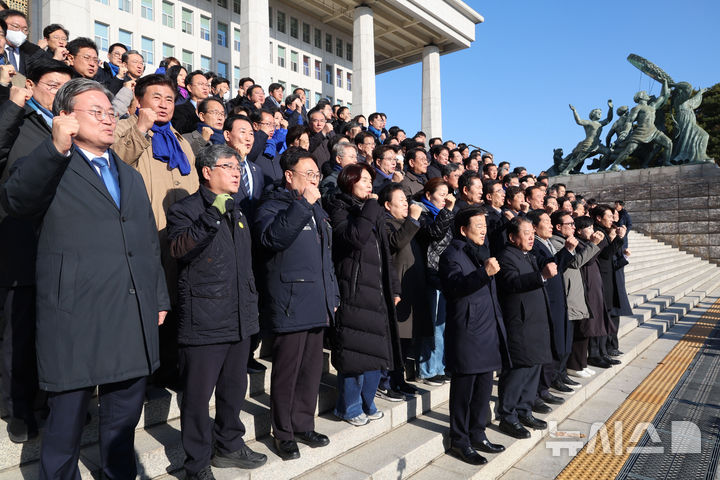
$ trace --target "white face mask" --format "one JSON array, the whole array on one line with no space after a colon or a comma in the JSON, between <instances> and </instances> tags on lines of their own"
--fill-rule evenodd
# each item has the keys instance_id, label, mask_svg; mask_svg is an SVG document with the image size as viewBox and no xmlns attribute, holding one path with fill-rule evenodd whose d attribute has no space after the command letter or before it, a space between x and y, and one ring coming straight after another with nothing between
<instances>
[{"instance_id":1,"label":"white face mask","mask_svg":"<svg viewBox=\"0 0 720 480\"><path fill-rule=\"evenodd\" d=\"M223 95L223 100L228 101L229 101L231 97L231 93L230 91L226 91Z\"/></svg>"},{"instance_id":2,"label":"white face mask","mask_svg":"<svg viewBox=\"0 0 720 480\"><path fill-rule=\"evenodd\" d=\"M6 39L12 46L19 47L26 41L27 35L20 31L10 30L8 28L6 35Z\"/></svg>"}]
</instances>

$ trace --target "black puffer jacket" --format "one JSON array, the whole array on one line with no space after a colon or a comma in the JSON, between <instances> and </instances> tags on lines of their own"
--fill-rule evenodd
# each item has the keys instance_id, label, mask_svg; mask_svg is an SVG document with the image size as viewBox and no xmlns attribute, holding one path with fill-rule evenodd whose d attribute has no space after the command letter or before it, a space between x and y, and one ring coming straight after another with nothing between
<instances>
[{"instance_id":1,"label":"black puffer jacket","mask_svg":"<svg viewBox=\"0 0 720 480\"><path fill-rule=\"evenodd\" d=\"M238 206L222 216L212 204L217 196L203 185L199 191L172 205L167 215L171 253L179 262L180 269L178 283L179 296L178 331L178 342L182 345L204 345L236 341L247 338L259 331L258 316L258 298L252 268L250 225Z\"/></svg>"},{"instance_id":2,"label":"black puffer jacket","mask_svg":"<svg viewBox=\"0 0 720 480\"><path fill-rule=\"evenodd\" d=\"M417 237L425 253L426 257L427 278L428 284L437 290L441 289L440 281L438 275L439 261L442 254L449 245L453 239L453 235L452 228L454 220L454 214L446 208L442 208L434 218L427 207L421 202L415 202L423 208L419 221L421 225L421 229Z\"/></svg>"},{"instance_id":3,"label":"black puffer jacket","mask_svg":"<svg viewBox=\"0 0 720 480\"><path fill-rule=\"evenodd\" d=\"M347 194L339 193L330 200L329 207L334 239L333 257L341 296L341 303L336 315L335 327L332 331L332 363L341 373L354 374L385 368L392 370L399 359L399 344L394 303L394 296L400 296L399 286L392 262L386 230L384 210L376 200L369 200L363 203Z\"/></svg>"}]
</instances>

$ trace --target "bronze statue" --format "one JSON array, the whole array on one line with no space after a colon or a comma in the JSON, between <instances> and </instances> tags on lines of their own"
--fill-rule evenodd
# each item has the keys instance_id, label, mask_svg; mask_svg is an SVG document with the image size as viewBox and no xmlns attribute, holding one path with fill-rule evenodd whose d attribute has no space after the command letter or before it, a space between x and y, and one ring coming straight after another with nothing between
<instances>
[{"instance_id":1,"label":"bronze statue","mask_svg":"<svg viewBox=\"0 0 720 480\"><path fill-rule=\"evenodd\" d=\"M576 123L584 128L586 136L585 139L578 143L569 156L564 161L563 169L557 174L562 175L566 175L577 168L578 171L582 166L584 160L595 155L600 153L609 154L610 150L600 143L600 135L603 127L611 121L613 116L613 107L612 100L607 101L609 109L606 119L600 120L602 111L598 108L591 111L588 120L581 119L573 105L568 105L573 113Z\"/></svg>"},{"instance_id":2,"label":"bronze statue","mask_svg":"<svg viewBox=\"0 0 720 480\"><path fill-rule=\"evenodd\" d=\"M674 145L673 163L677 164L684 163L701 163L713 161L707 155L707 149L709 134L697 124L694 110L700 106L703 95L708 89L704 88L692 96L692 86L686 82L675 83L672 100L675 107L675 115L673 119L677 129Z\"/></svg>"}]
</instances>

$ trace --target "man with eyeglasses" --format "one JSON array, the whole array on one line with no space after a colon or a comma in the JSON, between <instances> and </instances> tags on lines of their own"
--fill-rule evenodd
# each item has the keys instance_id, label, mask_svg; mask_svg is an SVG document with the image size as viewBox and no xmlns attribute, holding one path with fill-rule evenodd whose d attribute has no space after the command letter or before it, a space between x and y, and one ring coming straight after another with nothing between
<instances>
[{"instance_id":1,"label":"man with eyeglasses","mask_svg":"<svg viewBox=\"0 0 720 480\"><path fill-rule=\"evenodd\" d=\"M170 307L150 204L145 193L141 176L121 160L111 148L117 118L111 107L112 94L97 82L82 77L67 81L55 96L52 134L28 156L18 160L8 180L0 189L0 202L10 215L38 220L36 334L39 386L48 392L49 417L46 422L39 462L39 478L81 478L78 466L81 437L89 401L97 387L99 408L100 468L106 478L134 478L137 474L134 445L135 429L142 412L147 376L158 367L158 328Z\"/></svg>"},{"instance_id":2,"label":"man with eyeglasses","mask_svg":"<svg viewBox=\"0 0 720 480\"><path fill-rule=\"evenodd\" d=\"M108 61L103 63L102 69L106 72L108 76L113 77L118 76L122 78L125 76L122 66L122 57L128 50L124 44L120 43L113 43L108 49Z\"/></svg>"},{"instance_id":3,"label":"man with eyeglasses","mask_svg":"<svg viewBox=\"0 0 720 480\"><path fill-rule=\"evenodd\" d=\"M81 77L95 80L107 88L113 93L117 93L123 87L123 80L116 77L109 77L107 73L100 68L100 63L97 46L94 41L86 37L79 37L74 39L67 44L67 48L68 52L67 59L68 64L72 67L75 72L75 77Z\"/></svg>"},{"instance_id":4,"label":"man with eyeglasses","mask_svg":"<svg viewBox=\"0 0 720 480\"><path fill-rule=\"evenodd\" d=\"M22 443L37 436L38 430L33 411L34 402L38 391L37 370L35 356L35 260L37 243L35 232L36 225L29 219L5 217L4 211L0 207L0 310L5 312L5 326L2 336L3 361L0 365L0 376L8 380L3 382L2 398L11 414L8 424L9 439L16 443ZM26 80L27 89L12 88L10 100L0 112L0 184L7 179L17 160L28 155L51 134L54 115L52 111L52 106L57 90L71 78L72 70L62 62L43 58L32 64Z\"/></svg>"},{"instance_id":5,"label":"man with eyeglasses","mask_svg":"<svg viewBox=\"0 0 720 480\"><path fill-rule=\"evenodd\" d=\"M317 162L318 168L322 169L323 164L330 159L329 141L335 134L332 124L328 122L326 115L321 108L315 106L308 114L309 125L311 132L309 150Z\"/></svg>"},{"instance_id":6,"label":"man with eyeglasses","mask_svg":"<svg viewBox=\"0 0 720 480\"><path fill-rule=\"evenodd\" d=\"M170 123L175 107L175 87L172 81L162 75L152 74L138 79L134 91L138 104L138 112L118 122L113 147L122 160L139 171L143 178L158 230L161 253L171 300L175 305L177 278L177 262L170 256L166 225L166 215L168 207L199 189L198 176L193 166L195 159L190 144ZM161 355L161 367L155 376L155 383L176 387L178 381L176 336L174 314L171 314L166 325L160 329Z\"/></svg>"},{"instance_id":7,"label":"man with eyeglasses","mask_svg":"<svg viewBox=\"0 0 720 480\"><path fill-rule=\"evenodd\" d=\"M400 184L406 196L411 197L422 190L427 180L426 176L428 165L427 154L423 148L414 148L407 151L405 156L407 164L407 170L403 179Z\"/></svg>"},{"instance_id":8,"label":"man with eyeglasses","mask_svg":"<svg viewBox=\"0 0 720 480\"><path fill-rule=\"evenodd\" d=\"M47 46L46 49L46 53L52 58L59 61L64 61L67 57L68 51L66 47L68 41L69 33L62 25L56 24L47 25L43 30L43 39Z\"/></svg>"},{"instance_id":9,"label":"man with eyeglasses","mask_svg":"<svg viewBox=\"0 0 720 480\"><path fill-rule=\"evenodd\" d=\"M41 50L39 46L33 43L27 41L29 31L27 19L26 15L22 12L10 9L8 10L0 11L0 19L6 21L7 27L5 51L7 58L9 64L13 65L16 71L25 75L28 68L28 60Z\"/></svg>"},{"instance_id":10,"label":"man with eyeglasses","mask_svg":"<svg viewBox=\"0 0 720 480\"><path fill-rule=\"evenodd\" d=\"M193 153L197 156L201 149L209 145L226 143L223 134L223 126L226 117L225 110L220 100L213 97L208 97L200 102L198 106L198 114L200 121L195 131L188 133L182 135L190 143Z\"/></svg>"},{"instance_id":11,"label":"man with eyeglasses","mask_svg":"<svg viewBox=\"0 0 720 480\"><path fill-rule=\"evenodd\" d=\"M182 134L189 133L195 130L199 122L201 121L197 113L197 108L200 102L210 95L210 84L202 71L198 70L189 73L186 77L185 82L189 95L187 100L176 105L174 111L172 118L172 125Z\"/></svg>"},{"instance_id":12,"label":"man with eyeglasses","mask_svg":"<svg viewBox=\"0 0 720 480\"><path fill-rule=\"evenodd\" d=\"M328 437L315 431L315 413L323 363L323 333L334 317L340 298L332 260L332 234L327 213L321 208L319 188L320 172L309 152L292 146L281 156L284 179L265 191L254 222L255 234L259 240L262 255L256 271L260 288L261 328L275 335L273 346L273 366L271 376L271 396L272 432L277 453L285 460L298 459L300 455L297 442L306 444L313 448L327 446L330 441Z\"/></svg>"},{"instance_id":13,"label":"man with eyeglasses","mask_svg":"<svg viewBox=\"0 0 720 480\"><path fill-rule=\"evenodd\" d=\"M181 405L182 442L186 455L184 466L188 480L209 480L214 478L211 466L250 469L262 466L267 460L266 455L254 452L243 442L245 427L239 417L247 389L246 367L252 335L258 332L258 298L253 274L250 223L234 197L242 187L241 165L235 150L227 145L212 145L202 149L197 158L195 167L202 182L198 191L173 205L168 212L168 231L172 254L180 263L179 289L178 337L182 378L186 386ZM216 410L214 426L208 421L208 405L214 390L216 398ZM247 121L238 121L247 127Z\"/></svg>"}]
</instances>

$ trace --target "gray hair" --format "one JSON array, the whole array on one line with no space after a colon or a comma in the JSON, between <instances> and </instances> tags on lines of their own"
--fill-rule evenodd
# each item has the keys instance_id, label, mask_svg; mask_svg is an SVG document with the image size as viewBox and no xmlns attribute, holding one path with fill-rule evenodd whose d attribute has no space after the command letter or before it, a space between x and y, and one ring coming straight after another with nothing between
<instances>
[{"instance_id":1,"label":"gray hair","mask_svg":"<svg viewBox=\"0 0 720 480\"><path fill-rule=\"evenodd\" d=\"M346 149L353 149L357 154L357 147L353 144L349 142L341 142L334 145L332 152L334 158L340 157L344 157Z\"/></svg>"},{"instance_id":2,"label":"gray hair","mask_svg":"<svg viewBox=\"0 0 720 480\"><path fill-rule=\"evenodd\" d=\"M444 176L448 176L453 172L457 170L459 170L460 166L459 164L453 163L449 163L447 164L442 166L441 169L441 174L444 178Z\"/></svg>"},{"instance_id":3,"label":"gray hair","mask_svg":"<svg viewBox=\"0 0 720 480\"><path fill-rule=\"evenodd\" d=\"M90 91L98 91L106 95L109 101L112 103L114 96L108 89L101 84L93 80L84 78L74 78L64 84L58 91L55 97L52 108L54 115L58 115L61 111L72 112L75 104L75 97L83 93Z\"/></svg>"},{"instance_id":4,"label":"gray hair","mask_svg":"<svg viewBox=\"0 0 720 480\"><path fill-rule=\"evenodd\" d=\"M196 157L195 166L201 181L203 181L202 171L203 167L208 167L212 168L216 166L217 162L221 159L230 158L237 158L237 152L226 144L215 144L204 147L200 150Z\"/></svg>"},{"instance_id":5,"label":"gray hair","mask_svg":"<svg viewBox=\"0 0 720 480\"><path fill-rule=\"evenodd\" d=\"M140 56L144 63L144 57L141 53L136 50L128 50L123 54L121 58L121 62L126 63L127 63L128 60L130 55L136 55Z\"/></svg>"}]
</instances>

